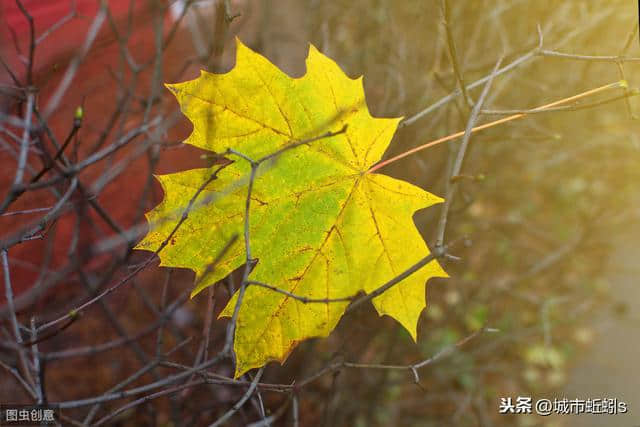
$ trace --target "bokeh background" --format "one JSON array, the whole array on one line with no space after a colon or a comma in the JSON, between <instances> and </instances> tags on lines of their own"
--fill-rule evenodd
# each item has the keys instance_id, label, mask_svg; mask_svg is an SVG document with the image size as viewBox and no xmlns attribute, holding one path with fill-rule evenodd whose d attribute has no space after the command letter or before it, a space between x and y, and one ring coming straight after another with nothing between
<instances>
[{"instance_id":1,"label":"bokeh background","mask_svg":"<svg viewBox=\"0 0 640 427\"><path fill-rule=\"evenodd\" d=\"M624 79L629 86L609 89L558 110L539 113L473 135L450 209L445 243L467 236L468 245L455 247L443 264L451 279L430 281L417 344L393 319L378 317L370 306L346 315L329 339L303 341L283 366L270 364L260 382L278 384L299 383L338 361L404 365L447 352L421 371L419 385L408 370L337 369L302 386L276 392L264 388L228 421L228 425L257 425L576 426L640 426L640 346L638 338L638 262L640 201L637 196L640 153L637 92L640 58L637 3L629 1L502 1L379 0L363 1L277 0L215 1L113 0L109 2L23 0L1 4L0 133L0 184L3 198L14 180L25 108L30 93L49 128L32 132L25 177L30 178L46 164L44 152L56 153L55 145L72 133L76 108L83 107L82 126L74 132L64 155L72 164L119 142L122 146L78 174L85 191L76 191L53 217L42 219L69 187L68 179L25 193L0 215L0 239L5 246L17 318L27 328L53 320L127 277L147 256L130 249L145 231L144 213L160 201L163 193L151 175L208 165L203 153L181 144L191 128L162 84L195 78L201 69L224 73L233 67L235 36L293 76L302 76L309 42L336 61L350 77L363 75L369 109L376 116L409 118L394 137L387 157L465 128L472 109L457 90L489 75L500 57L507 70L496 76L478 122L482 123L535 107ZM216 320L238 278L234 276L191 301L185 297L194 282L191 271L158 268L156 261L117 290L86 309L78 318L37 344L46 366L43 374L48 402L72 402L155 383L213 356L224 344L225 320ZM246 385L224 383L192 386L137 403L133 400L190 381L190 377L142 394L64 409L65 424L154 425L208 425L229 409L245 393ZM499 398L519 396L538 398L616 398L628 404L627 414L590 416L500 415ZM460 140L425 150L380 170L442 196L451 183L451 169ZM22 372L11 329L9 304L1 300L0 403L27 403L33 400L10 371ZM417 213L413 218L431 248L435 245L440 205ZM233 366L225 362L209 370L210 378L228 378ZM43 225L33 238L16 242L14 237L33 224ZM34 55L30 58L31 30L27 16L33 17ZM478 85L467 93L476 102L484 85ZM71 69L73 81L60 92ZM55 167L42 180L57 177ZM137 137L126 136L148 125Z\"/></svg>"}]
</instances>

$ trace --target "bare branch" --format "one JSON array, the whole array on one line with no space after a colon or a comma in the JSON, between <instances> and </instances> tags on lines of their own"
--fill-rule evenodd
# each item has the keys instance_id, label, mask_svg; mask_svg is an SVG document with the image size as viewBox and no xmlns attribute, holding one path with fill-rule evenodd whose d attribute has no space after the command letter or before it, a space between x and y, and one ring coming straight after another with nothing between
<instances>
[{"instance_id":1,"label":"bare branch","mask_svg":"<svg viewBox=\"0 0 640 427\"><path fill-rule=\"evenodd\" d=\"M449 210L459 181L451 182L451 178L460 175L462 166L470 139L472 129L474 128L492 84L503 58L499 58L489 79L485 85L478 101L474 106L471 112L460 147L447 182L447 189L443 206L439 220L436 236L436 246L438 247L443 245L446 226Z\"/></svg>"},{"instance_id":2,"label":"bare branch","mask_svg":"<svg viewBox=\"0 0 640 427\"><path fill-rule=\"evenodd\" d=\"M264 366L258 370L256 375L245 393L239 401L227 412L217 420L208 427L217 427L222 425L236 413L252 395L256 389L258 383L264 371Z\"/></svg>"}]
</instances>

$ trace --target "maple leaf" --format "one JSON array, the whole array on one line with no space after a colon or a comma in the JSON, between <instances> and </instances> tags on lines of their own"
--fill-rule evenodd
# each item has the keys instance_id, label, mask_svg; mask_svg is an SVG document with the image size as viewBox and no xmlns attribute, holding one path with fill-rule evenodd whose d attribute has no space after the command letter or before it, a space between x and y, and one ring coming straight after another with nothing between
<instances>
[{"instance_id":1,"label":"maple leaf","mask_svg":"<svg viewBox=\"0 0 640 427\"><path fill-rule=\"evenodd\" d=\"M345 75L337 64L310 45L306 73L302 78L292 78L237 40L236 68L225 74L202 73L197 79L168 86L193 124L193 132L184 143L219 153L231 148L255 160L293 143L333 132L337 134L284 151L272 160L272 167L259 168L253 186L250 215L250 243L253 257L259 260L249 278L298 295L314 299L335 299L351 297L359 291L371 292L430 253L412 220L414 212L443 200L407 182L367 171L382 157L401 119L372 118L365 103L362 77L353 80ZM210 201L193 209L160 253L161 265L194 269L198 283L192 297L246 262L243 239L238 239L217 259L233 236L242 235L250 163L239 159L218 172L217 177L201 191L196 200ZM325 337L333 330L349 302L307 303L263 287L248 286L241 305L235 331L236 377L273 359L282 363L298 342L309 337ZM158 176L165 195L163 201L146 215L151 229L136 248L155 252L174 229L188 203L216 169L211 167ZM416 339L417 321L425 305L425 282L432 277L448 277L435 260L372 300L379 314L393 316ZM233 315L237 292L220 315ZM216 259L215 270L208 268Z\"/></svg>"}]
</instances>

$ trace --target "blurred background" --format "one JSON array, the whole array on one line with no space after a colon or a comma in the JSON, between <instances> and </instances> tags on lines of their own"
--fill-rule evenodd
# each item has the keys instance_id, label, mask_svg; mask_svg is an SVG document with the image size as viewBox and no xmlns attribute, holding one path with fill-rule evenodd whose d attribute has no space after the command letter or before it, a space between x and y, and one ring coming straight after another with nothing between
<instances>
[{"instance_id":1,"label":"blurred background","mask_svg":"<svg viewBox=\"0 0 640 427\"><path fill-rule=\"evenodd\" d=\"M379 170L443 196L454 186L444 243L467 237L467 246L456 246L442 263L451 279L430 281L416 345L400 325L365 306L346 315L329 338L303 341L283 365L269 364L257 392L227 421L227 425L604 426L640 426L640 342L638 338L640 206L636 187L640 174L638 79L640 61L637 3L629 1L385 0L353 1L287 0L113 0L103 3L92 0L4 0L0 5L0 185L0 245L6 256L0 312L0 403L58 402L62 402L63 425L209 425L241 399L253 377L231 382L232 365L226 361L174 380L170 378L214 356L224 346L225 320L215 320L239 278L234 276L189 301L193 272L157 267L158 261L138 272L147 254L131 249L147 230L143 214L163 199L154 175L209 165L204 153L181 143L192 130L163 84L195 78L201 69L223 73L233 68L236 36L292 76L302 76L309 42L337 62L350 77L363 75L367 102L374 117L405 117L385 157L389 157L466 128L473 107L497 61L503 58L477 122L484 123L624 79L627 83L548 111L534 114L472 135L460 174L451 176L461 140L429 148ZM628 404L626 415L573 415L499 414L500 398L617 399ZM417 385L410 370L330 368L343 361L404 366L436 355L436 360L421 369ZM431 249L436 243L441 204L417 213L414 219ZM19 195L14 182L23 158L24 181L34 183ZM96 303L53 325L48 325L97 295ZM61 171L73 164L84 166L71 176ZM12 325L15 312L19 339Z\"/></svg>"}]
</instances>

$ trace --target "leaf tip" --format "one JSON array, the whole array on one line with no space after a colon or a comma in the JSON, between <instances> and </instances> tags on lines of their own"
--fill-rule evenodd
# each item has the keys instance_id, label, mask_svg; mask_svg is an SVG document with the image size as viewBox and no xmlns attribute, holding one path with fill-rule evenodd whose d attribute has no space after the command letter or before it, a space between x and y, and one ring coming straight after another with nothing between
<instances>
[{"instance_id":1,"label":"leaf tip","mask_svg":"<svg viewBox=\"0 0 640 427\"><path fill-rule=\"evenodd\" d=\"M307 55L305 59L306 68L308 73L310 66L316 59L321 54L317 48L311 43L308 43Z\"/></svg>"},{"instance_id":2,"label":"leaf tip","mask_svg":"<svg viewBox=\"0 0 640 427\"><path fill-rule=\"evenodd\" d=\"M412 339L414 343L417 343L417 329L420 316L415 321L407 322L400 321L400 319L396 319L401 325L408 333ZM394 315L390 317L394 318Z\"/></svg>"},{"instance_id":3,"label":"leaf tip","mask_svg":"<svg viewBox=\"0 0 640 427\"><path fill-rule=\"evenodd\" d=\"M309 58L309 56L318 54L320 53L318 49L312 43L308 43L308 53L307 58Z\"/></svg>"},{"instance_id":4,"label":"leaf tip","mask_svg":"<svg viewBox=\"0 0 640 427\"><path fill-rule=\"evenodd\" d=\"M416 342L417 344L417 323L412 329L408 330L409 333L415 345Z\"/></svg>"},{"instance_id":5,"label":"leaf tip","mask_svg":"<svg viewBox=\"0 0 640 427\"><path fill-rule=\"evenodd\" d=\"M170 83L164 83L164 86L175 96L177 96L178 90L177 85L178 87L178 84Z\"/></svg>"},{"instance_id":6,"label":"leaf tip","mask_svg":"<svg viewBox=\"0 0 640 427\"><path fill-rule=\"evenodd\" d=\"M196 283L196 287L191 291L190 295L190 299L192 299L202 291L210 286L212 286L211 284L203 283L197 283L198 281Z\"/></svg>"},{"instance_id":7,"label":"leaf tip","mask_svg":"<svg viewBox=\"0 0 640 427\"><path fill-rule=\"evenodd\" d=\"M252 53L256 53L244 43L242 41L238 36L235 36L236 52L236 67L238 64L237 65L238 58L243 54Z\"/></svg>"},{"instance_id":8,"label":"leaf tip","mask_svg":"<svg viewBox=\"0 0 640 427\"><path fill-rule=\"evenodd\" d=\"M245 366L237 362L236 361L236 365L234 373L234 379L238 379L248 371L252 368L250 368Z\"/></svg>"}]
</instances>

